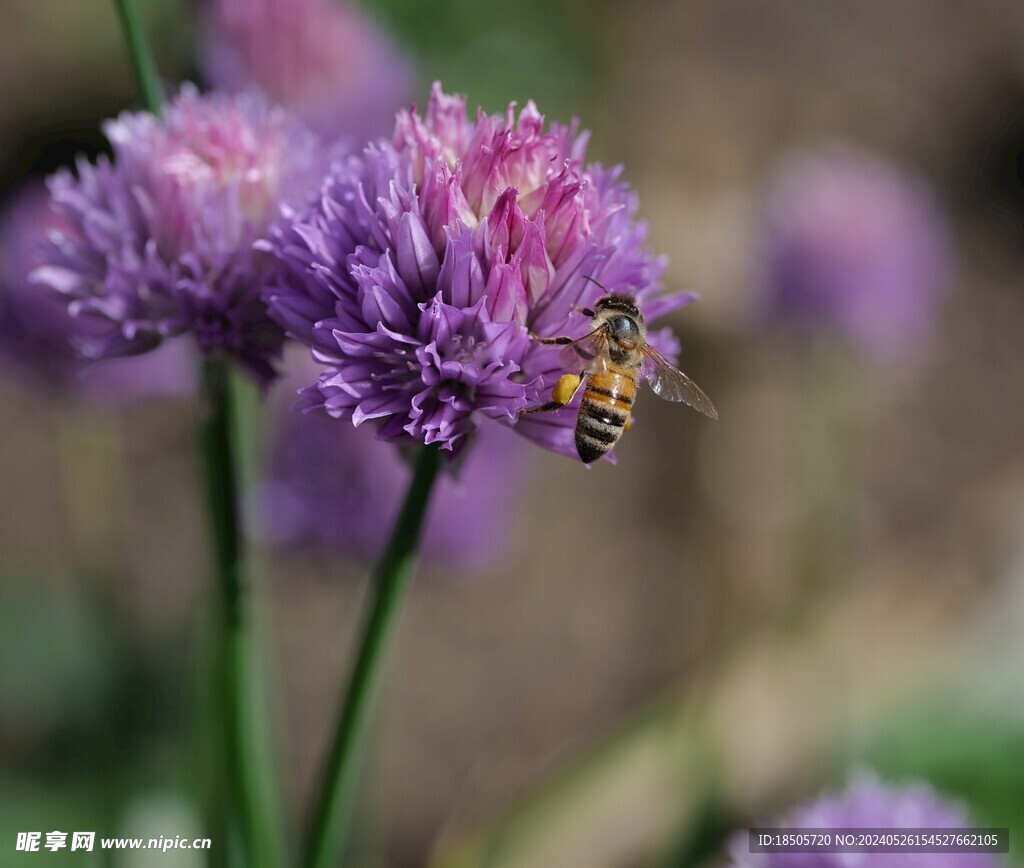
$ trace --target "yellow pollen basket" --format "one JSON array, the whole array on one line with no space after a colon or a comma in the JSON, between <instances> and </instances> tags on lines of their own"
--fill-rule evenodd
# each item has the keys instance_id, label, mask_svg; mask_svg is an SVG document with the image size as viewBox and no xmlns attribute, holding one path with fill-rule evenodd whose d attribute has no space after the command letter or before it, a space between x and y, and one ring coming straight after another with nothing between
<instances>
[{"instance_id":1,"label":"yellow pollen basket","mask_svg":"<svg viewBox=\"0 0 1024 868\"><path fill-rule=\"evenodd\" d=\"M570 374L565 374L558 380L553 389L552 394L553 401L563 404L568 404L572 399L579 386L581 379L578 375Z\"/></svg>"}]
</instances>

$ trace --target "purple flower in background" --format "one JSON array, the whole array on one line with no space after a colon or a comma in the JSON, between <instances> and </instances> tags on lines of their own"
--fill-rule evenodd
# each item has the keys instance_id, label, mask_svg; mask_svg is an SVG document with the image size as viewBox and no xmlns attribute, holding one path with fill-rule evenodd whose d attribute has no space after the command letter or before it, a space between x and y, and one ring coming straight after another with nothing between
<instances>
[{"instance_id":1,"label":"purple flower in background","mask_svg":"<svg viewBox=\"0 0 1024 868\"><path fill-rule=\"evenodd\" d=\"M72 315L92 320L78 335L78 347L86 358L98 359L146 352L172 336L190 333L203 353L229 352L260 380L269 380L284 336L268 318L259 289L277 266L272 258L253 249L253 242L279 216L279 206L303 202L324 168L314 136L285 113L254 94L202 96L187 86L167 107L163 124L148 113L127 113L103 126L115 154L113 162L103 158L95 165L79 161L76 176L64 171L49 181L54 207L71 230L51 231L42 266L34 271L34 279L65 295Z\"/></svg>"},{"instance_id":2,"label":"purple flower in background","mask_svg":"<svg viewBox=\"0 0 1024 868\"><path fill-rule=\"evenodd\" d=\"M649 321L693 299L686 294L654 298L663 265L643 248L647 228L635 220L636 198L615 169L583 164L587 135L553 123L548 129L532 101L517 115L512 106L505 117L477 113L475 123L468 118L464 98L447 96L436 83L423 116L409 110L399 113L393 140L370 145L362 155L337 163L312 211L278 227L265 247L290 268L287 279L267 291L271 314L298 340L309 345L323 369L317 382L303 390L305 406L358 424L375 419L380 437L400 444L435 443L450 451L458 451L485 417L512 423L521 409L549 399L551 387L565 370L563 352L537 344L528 335L582 334L588 323L572 306L592 304L603 291L586 278L599 280L612 290L632 292ZM571 409L519 419L516 431L551 449L576 457ZM664 330L650 334L651 343L670 357L679 349L671 334Z\"/></svg>"},{"instance_id":3,"label":"purple flower in background","mask_svg":"<svg viewBox=\"0 0 1024 868\"><path fill-rule=\"evenodd\" d=\"M261 491L260 536L270 543L290 547L306 546L342 551L368 561L380 555L409 483L411 469L398 450L376 439L373 432L295 413L288 404L275 415L268 469ZM433 495L422 539L423 557L463 573L471 573L501 562L510 542L510 524L517 498L526 484L527 446L511 432L493 425L479 435L478 442L453 474L443 474Z\"/></svg>"},{"instance_id":4,"label":"purple flower in background","mask_svg":"<svg viewBox=\"0 0 1024 868\"><path fill-rule=\"evenodd\" d=\"M929 190L922 182L873 155L838 146L793 156L779 168L766 194L761 213L762 291L769 318L797 329L827 328L844 335L866 354L910 347L928 332L949 279L951 258L945 222Z\"/></svg>"},{"instance_id":5,"label":"purple flower in background","mask_svg":"<svg viewBox=\"0 0 1024 868\"><path fill-rule=\"evenodd\" d=\"M925 783L906 783L898 786L885 784L873 773L864 772L856 776L842 793L825 796L795 811L774 825L781 828L828 829L970 828L972 824L965 810L957 804L942 798ZM870 866L874 868L993 868L1001 863L996 856L983 853L873 853L779 854L749 853L749 836L745 832L735 837L730 848L733 864L739 868L849 868L853 866Z\"/></svg>"},{"instance_id":6,"label":"purple flower in background","mask_svg":"<svg viewBox=\"0 0 1024 868\"><path fill-rule=\"evenodd\" d=\"M146 357L123 359L84 368L71 343L89 323L71 316L64 301L54 291L29 281L29 274L39 265L45 236L55 230L74 236L75 228L51 210L48 194L42 182L27 183L9 202L0 221L0 354L6 364L19 372L28 384L50 390L65 390L77 397L100 401L130 400L148 396L190 393L194 379L194 360L184 342L170 342Z\"/></svg>"},{"instance_id":7,"label":"purple flower in background","mask_svg":"<svg viewBox=\"0 0 1024 868\"><path fill-rule=\"evenodd\" d=\"M388 36L354 6L339 0L205 0L200 7L201 42L200 61L205 76L213 88L235 92L255 86L295 113L329 141L345 135L362 142L389 129L395 110L407 100L411 90L412 75L409 63Z\"/></svg>"}]
</instances>

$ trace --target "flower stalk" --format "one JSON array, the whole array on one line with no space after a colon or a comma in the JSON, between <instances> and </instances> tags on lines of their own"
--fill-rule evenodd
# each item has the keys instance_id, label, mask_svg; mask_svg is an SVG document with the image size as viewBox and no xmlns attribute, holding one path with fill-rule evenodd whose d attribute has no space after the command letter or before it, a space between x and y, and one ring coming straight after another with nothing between
<instances>
[{"instance_id":1,"label":"flower stalk","mask_svg":"<svg viewBox=\"0 0 1024 868\"><path fill-rule=\"evenodd\" d=\"M421 449L404 503L386 547L373 573L370 608L362 632L355 661L341 708L313 811L301 863L306 868L328 868L336 864L348 823L360 762L384 655L399 609L415 567L421 531L440 462L439 447L432 445Z\"/></svg>"},{"instance_id":2,"label":"flower stalk","mask_svg":"<svg viewBox=\"0 0 1024 868\"><path fill-rule=\"evenodd\" d=\"M221 354L206 355L201 364L201 413L200 434L209 519L213 538L217 601L217 625L212 672L216 695L211 698L209 719L214 762L219 766L214 777L214 797L223 793L229 825L233 822L240 833L244 863L255 868L278 868L283 862L283 846L279 829L279 814L274 810L272 762L260 704L260 670L252 623L252 601L246 580L238 496L238 447L231 387L231 362ZM147 110L163 121L162 95L155 63L132 0L115 0ZM214 861L231 863L231 829L224 826L222 816L209 818L223 837L213 845L219 850Z\"/></svg>"},{"instance_id":3,"label":"flower stalk","mask_svg":"<svg viewBox=\"0 0 1024 868\"><path fill-rule=\"evenodd\" d=\"M163 97L156 65L132 0L114 0L115 4L125 35L135 72L146 108L159 119L163 118Z\"/></svg>"},{"instance_id":4,"label":"flower stalk","mask_svg":"<svg viewBox=\"0 0 1024 868\"><path fill-rule=\"evenodd\" d=\"M209 516L212 530L217 577L217 620L220 626L217 644L215 681L220 689L219 750L226 774L227 801L240 832L249 865L271 868L280 864L281 848L271 790L273 774L259 714L258 652L252 628L253 613L250 589L246 581L238 500L237 436L228 360L215 357L203 360L201 372L202 406L201 437Z\"/></svg>"}]
</instances>

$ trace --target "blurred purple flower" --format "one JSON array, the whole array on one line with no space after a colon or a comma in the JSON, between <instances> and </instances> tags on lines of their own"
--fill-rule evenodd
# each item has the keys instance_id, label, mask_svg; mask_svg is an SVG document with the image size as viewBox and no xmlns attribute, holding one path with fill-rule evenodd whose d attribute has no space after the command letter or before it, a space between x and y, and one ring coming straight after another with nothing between
<instances>
[{"instance_id":1,"label":"blurred purple flower","mask_svg":"<svg viewBox=\"0 0 1024 868\"><path fill-rule=\"evenodd\" d=\"M154 353L144 357L114 360L104 364L85 367L73 348L71 340L86 324L72 317L61 297L47 288L31 283L28 276L39 265L45 236L52 230L74 235L75 228L51 211L48 192L40 181L25 185L9 202L0 220L0 353L6 363L18 370L29 385L50 390L62 390L74 396L96 401L132 400L148 396L186 394L194 387L194 361L187 345L181 341L169 342Z\"/></svg>"},{"instance_id":2,"label":"blurred purple flower","mask_svg":"<svg viewBox=\"0 0 1024 868\"><path fill-rule=\"evenodd\" d=\"M294 413L289 402L276 413L266 477L261 488L260 536L269 543L289 547L308 546L342 551L368 561L380 555L407 489L412 470L396 449L374 438L373 432ZM453 474L442 474L432 498L421 545L423 557L463 573L479 571L500 562L511 540L509 530L517 498L526 484L526 445L510 432L491 425Z\"/></svg>"},{"instance_id":3,"label":"blurred purple flower","mask_svg":"<svg viewBox=\"0 0 1024 868\"><path fill-rule=\"evenodd\" d=\"M566 368L562 352L530 340L529 333L582 335L588 321L572 305L592 303L603 291L585 278L600 280L611 290L634 292L649 321L692 300L687 294L653 298L663 265L643 249L647 227L635 220L636 198L615 169L583 164L587 135L553 123L545 132L544 120L531 101L517 116L512 106L505 117L477 114L475 123L468 120L464 97L447 97L436 83L423 116L409 110L399 113L393 141L370 145L362 155L337 163L312 211L278 227L265 246L291 268L287 280L267 291L271 313L292 336L313 348L313 357L324 367L317 382L303 390L306 406L358 424L376 419L380 437L402 444L433 443L457 452L484 417L513 422L521 409L549 399L551 387ZM516 430L544 446L577 458L572 435L574 417L571 409L519 419ZM670 332L652 332L651 343L671 357L679 348Z\"/></svg>"},{"instance_id":4,"label":"blurred purple flower","mask_svg":"<svg viewBox=\"0 0 1024 868\"><path fill-rule=\"evenodd\" d=\"M764 302L770 319L798 329L828 328L844 335L865 354L909 348L927 334L950 276L951 258L946 225L928 186L875 156L849 147L835 146L792 156L778 170L763 200L760 230L763 259L761 277Z\"/></svg>"},{"instance_id":5,"label":"blurred purple flower","mask_svg":"<svg viewBox=\"0 0 1024 868\"><path fill-rule=\"evenodd\" d=\"M78 162L77 178L65 170L48 181L55 208L73 231L53 231L34 279L64 294L72 314L92 321L77 335L80 352L92 359L138 354L154 348L166 337L189 333L203 353L229 352L262 382L274 376L272 361L279 353L284 334L269 320L259 289L277 266L272 258L253 249L253 242L279 215L279 206L301 203L318 181L323 168L315 137L285 113L254 94L201 96L188 85L167 107L163 124L148 113L127 113L103 126L114 152L114 161Z\"/></svg>"},{"instance_id":6,"label":"blurred purple flower","mask_svg":"<svg viewBox=\"0 0 1024 868\"><path fill-rule=\"evenodd\" d=\"M958 805L942 798L925 783L907 783L897 786L885 784L874 773L860 772L842 793L825 796L796 810L775 825L781 828L828 829L970 828L972 824L966 811ZM734 838L730 847L733 864L739 868L848 868L861 865L873 868L993 868L1001 863L995 856L983 853L926 853L750 854L748 834L744 832Z\"/></svg>"},{"instance_id":7,"label":"blurred purple flower","mask_svg":"<svg viewBox=\"0 0 1024 868\"><path fill-rule=\"evenodd\" d=\"M388 130L396 110L410 97L412 80L410 64L390 38L356 7L341 0L205 0L200 6L201 45L200 64L212 88L236 92L256 85L274 100L294 112L329 141L344 136L361 143Z\"/></svg>"}]
</instances>

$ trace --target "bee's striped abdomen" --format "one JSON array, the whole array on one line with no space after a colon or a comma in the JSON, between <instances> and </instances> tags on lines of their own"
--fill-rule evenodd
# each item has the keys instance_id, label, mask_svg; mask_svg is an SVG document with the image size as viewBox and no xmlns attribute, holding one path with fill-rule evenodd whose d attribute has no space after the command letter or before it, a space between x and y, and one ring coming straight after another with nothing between
<instances>
[{"instance_id":1,"label":"bee's striped abdomen","mask_svg":"<svg viewBox=\"0 0 1024 868\"><path fill-rule=\"evenodd\" d=\"M610 451L621 435L629 419L636 391L635 378L631 372L608 371L594 374L588 378L580 407L575 432L575 441L578 453L582 461L587 464L592 463Z\"/></svg>"}]
</instances>

